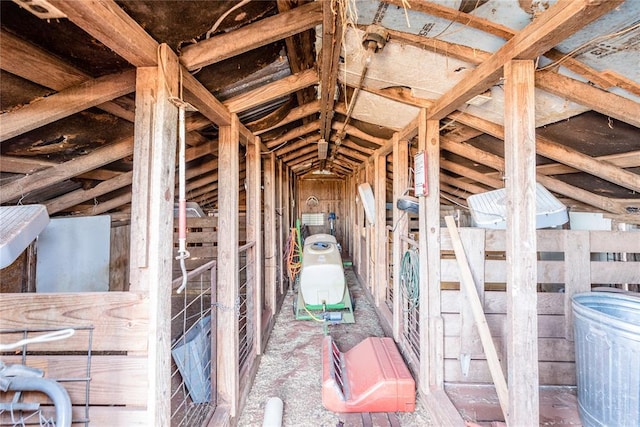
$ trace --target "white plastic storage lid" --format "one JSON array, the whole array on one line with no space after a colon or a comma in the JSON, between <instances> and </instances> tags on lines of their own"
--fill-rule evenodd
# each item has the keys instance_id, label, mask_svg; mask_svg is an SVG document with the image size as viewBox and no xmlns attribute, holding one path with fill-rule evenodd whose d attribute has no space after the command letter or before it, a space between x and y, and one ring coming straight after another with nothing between
<instances>
[{"instance_id":1,"label":"white plastic storage lid","mask_svg":"<svg viewBox=\"0 0 640 427\"><path fill-rule=\"evenodd\" d=\"M495 229L506 229L506 190L502 188L495 190L470 196L467 199L474 223L477 227ZM545 228L565 224L568 220L567 208L541 184L537 183L536 188L536 229Z\"/></svg>"},{"instance_id":2,"label":"white plastic storage lid","mask_svg":"<svg viewBox=\"0 0 640 427\"><path fill-rule=\"evenodd\" d=\"M0 207L0 268L4 268L12 264L17 258L26 248L45 228L49 222L49 215L44 205L23 205L19 206L4 206Z\"/></svg>"}]
</instances>

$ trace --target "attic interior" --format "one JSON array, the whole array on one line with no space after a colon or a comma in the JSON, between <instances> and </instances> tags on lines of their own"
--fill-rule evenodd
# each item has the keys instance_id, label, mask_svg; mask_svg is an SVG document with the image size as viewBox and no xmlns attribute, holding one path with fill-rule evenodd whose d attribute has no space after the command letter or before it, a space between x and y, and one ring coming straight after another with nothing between
<instances>
[{"instance_id":1,"label":"attic interior","mask_svg":"<svg viewBox=\"0 0 640 427\"><path fill-rule=\"evenodd\" d=\"M19 363L38 368L64 386L70 398L71 425L238 425L279 315L291 311L290 292L305 285L293 276L296 235L331 234L341 249L341 264L361 287L387 337L391 337L415 383L415 394L434 426L480 422L462 411L455 395L463 386L484 387L496 396L497 419L509 425L555 425L540 411L541 389L566 388L576 391L583 425L635 425L640 423L640 373L634 361L640 349L640 238L640 3L633 0L278 0L274 1L6 0L0 1L0 250L0 367ZM601 350L597 342L585 350L583 328L599 322L616 329L593 332L617 350L605 395L620 397L607 407L594 392L581 394L581 385L602 379L588 377L590 355ZM593 305L626 304L603 317L582 313L581 298ZM65 339L8 346L23 339L61 331L73 334ZM205 380L183 365L202 362ZM58 410L54 398L40 409L47 417ZM0 411L1 425L12 425L6 405ZM406 265L419 272L409 284ZM14 395L0 391L3 403Z\"/></svg>"}]
</instances>

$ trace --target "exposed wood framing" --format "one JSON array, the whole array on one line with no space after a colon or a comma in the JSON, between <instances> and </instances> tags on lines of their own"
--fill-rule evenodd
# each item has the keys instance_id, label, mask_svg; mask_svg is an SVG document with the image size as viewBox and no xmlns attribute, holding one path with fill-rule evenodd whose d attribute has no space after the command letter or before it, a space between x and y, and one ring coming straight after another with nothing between
<instances>
[{"instance_id":1,"label":"exposed wood framing","mask_svg":"<svg viewBox=\"0 0 640 427\"><path fill-rule=\"evenodd\" d=\"M239 243L238 205L239 191L239 121L236 115L232 115L231 126L220 126L219 143L219 163L218 228L219 232L218 245L218 284L216 313L218 330L217 335L217 367L218 393L220 398L229 405L230 417L238 416L239 391L239 366L238 355L239 339L237 302L239 297L239 257L238 253Z\"/></svg>"},{"instance_id":2,"label":"exposed wood framing","mask_svg":"<svg viewBox=\"0 0 640 427\"><path fill-rule=\"evenodd\" d=\"M262 202L261 177L262 173L261 158L261 141L257 136L253 143L247 145L247 215L246 240L255 242L248 255L247 260L247 266L251 266L254 286L253 292L254 304L254 312L252 317L256 319L254 333L254 348L258 355L262 353L263 342L262 331L262 292L263 262L262 217Z\"/></svg>"},{"instance_id":3,"label":"exposed wood framing","mask_svg":"<svg viewBox=\"0 0 640 427\"><path fill-rule=\"evenodd\" d=\"M322 22L321 2L312 2L287 11L264 19L231 32L215 36L198 43L185 47L182 51L181 60L188 70L194 70L223 60L288 37L314 27Z\"/></svg>"},{"instance_id":4,"label":"exposed wood framing","mask_svg":"<svg viewBox=\"0 0 640 427\"><path fill-rule=\"evenodd\" d=\"M634 191L640 191L640 175L639 175L616 166L608 161L603 161L593 158L578 151L559 144L547 138L540 136L536 136L536 149L537 153L543 156L599 177L603 179ZM459 122L472 127L500 139L504 139L504 128L488 121L465 113L460 113L455 115Z\"/></svg>"},{"instance_id":5,"label":"exposed wood framing","mask_svg":"<svg viewBox=\"0 0 640 427\"><path fill-rule=\"evenodd\" d=\"M498 81L503 65L508 61L515 58L531 59L545 53L558 43L581 28L619 5L623 0L613 0L603 3L594 3L590 0L560 0L507 42L490 58L478 66L472 73L437 100L433 108L429 110L429 119L442 119L474 96L480 94Z\"/></svg>"},{"instance_id":6,"label":"exposed wood framing","mask_svg":"<svg viewBox=\"0 0 640 427\"><path fill-rule=\"evenodd\" d=\"M77 158L23 177L3 186L0 196L0 203L4 203L18 198L40 188L59 183L65 180L133 154L133 137L127 137L120 141L96 150L90 154L82 157Z\"/></svg>"},{"instance_id":7,"label":"exposed wood framing","mask_svg":"<svg viewBox=\"0 0 640 427\"><path fill-rule=\"evenodd\" d=\"M76 86L68 88L48 97L33 102L19 109L0 115L0 141L4 141L10 138L40 127L76 113L134 91L135 85L135 69L125 72L107 76L83 82Z\"/></svg>"},{"instance_id":8,"label":"exposed wood framing","mask_svg":"<svg viewBox=\"0 0 640 427\"><path fill-rule=\"evenodd\" d=\"M309 69L265 85L237 96L224 102L224 104L231 112L236 113L242 112L290 94L299 90L318 83L318 75L315 70Z\"/></svg>"},{"instance_id":9,"label":"exposed wood framing","mask_svg":"<svg viewBox=\"0 0 640 427\"><path fill-rule=\"evenodd\" d=\"M298 120L314 115L315 116L319 112L320 104L318 100L314 100L303 105L292 109L289 112L283 119L273 126L263 129L254 132L255 135L260 135L266 132L277 128ZM251 124L247 125L251 127Z\"/></svg>"},{"instance_id":10,"label":"exposed wood framing","mask_svg":"<svg viewBox=\"0 0 640 427\"><path fill-rule=\"evenodd\" d=\"M130 270L131 290L144 292L149 296L148 375L147 411L154 425L168 425L170 420L171 360L170 350L171 338L171 294L173 235L174 166L176 161L177 121L177 108L170 102L171 92L177 90L179 66L178 59L164 43L159 49L160 65L138 69L136 85L135 158L132 195L134 195L132 211Z\"/></svg>"},{"instance_id":11,"label":"exposed wood framing","mask_svg":"<svg viewBox=\"0 0 640 427\"><path fill-rule=\"evenodd\" d=\"M315 37L315 33L312 26L307 29L285 38L285 43L289 65L292 74L296 74L300 72L313 67L315 63L315 51L314 47ZM277 0L277 4L279 15L313 1L311 0ZM307 87L296 92L296 97L299 105L303 105L315 99L316 95L315 88L311 87ZM309 12L303 17L308 18ZM298 26L301 23L297 22Z\"/></svg>"},{"instance_id":12,"label":"exposed wood framing","mask_svg":"<svg viewBox=\"0 0 640 427\"><path fill-rule=\"evenodd\" d=\"M509 401L506 419L509 425L524 425L537 422L539 416L537 297L536 203L536 181L535 160L536 152L535 119L534 64L530 59L506 62L504 70L505 84L505 145L507 216L506 238L507 244L507 260L510 266L507 275L507 341Z\"/></svg>"},{"instance_id":13,"label":"exposed wood framing","mask_svg":"<svg viewBox=\"0 0 640 427\"><path fill-rule=\"evenodd\" d=\"M270 311L270 315L274 316L277 312L276 273L277 273L276 234L276 195L275 176L276 161L275 154L271 153L265 160L264 165L264 222L265 226L264 235L265 249L264 247L265 265L265 301L267 309Z\"/></svg>"},{"instance_id":14,"label":"exposed wood framing","mask_svg":"<svg viewBox=\"0 0 640 427\"><path fill-rule=\"evenodd\" d=\"M409 153L407 140L400 140L395 133L393 139L393 229L393 249L392 254L393 258L392 262L393 266L393 316L392 325L394 340L399 342L402 331L402 317L403 311L401 293L401 264L404 253L404 246L400 237L406 236L408 231L408 222L407 213L400 210L397 206L397 200L406 193L409 183Z\"/></svg>"},{"instance_id":15,"label":"exposed wood framing","mask_svg":"<svg viewBox=\"0 0 640 427\"><path fill-rule=\"evenodd\" d=\"M340 15L337 10L332 10L332 1L323 1L322 52L320 87L320 94L321 98L320 103L321 108L320 115L320 137L328 141L332 127L333 111L337 78L339 57L342 45L342 33L343 23Z\"/></svg>"},{"instance_id":16,"label":"exposed wood framing","mask_svg":"<svg viewBox=\"0 0 640 427\"><path fill-rule=\"evenodd\" d=\"M386 207L386 155L376 155L374 158L373 177L375 202L375 222L373 230L373 249L374 253L373 258L373 284L374 286L373 293L375 304L379 307L384 300L384 294L387 284L387 254L388 250L387 243Z\"/></svg>"},{"instance_id":17,"label":"exposed wood framing","mask_svg":"<svg viewBox=\"0 0 640 427\"><path fill-rule=\"evenodd\" d=\"M312 132L316 132L319 128L319 120L315 120L317 121L310 122L294 129L277 138L266 143L267 149L272 149L278 147L282 144L304 135Z\"/></svg>"}]
</instances>

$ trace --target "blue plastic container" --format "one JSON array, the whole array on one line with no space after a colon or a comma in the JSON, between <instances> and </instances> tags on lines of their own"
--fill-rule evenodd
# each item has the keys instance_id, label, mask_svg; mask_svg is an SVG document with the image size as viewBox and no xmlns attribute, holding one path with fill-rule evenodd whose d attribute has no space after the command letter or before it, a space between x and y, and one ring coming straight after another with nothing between
<instances>
[{"instance_id":1,"label":"blue plastic container","mask_svg":"<svg viewBox=\"0 0 640 427\"><path fill-rule=\"evenodd\" d=\"M640 427L640 297L616 293L593 292L574 295L572 299L574 323L579 413L584 426Z\"/></svg>"}]
</instances>

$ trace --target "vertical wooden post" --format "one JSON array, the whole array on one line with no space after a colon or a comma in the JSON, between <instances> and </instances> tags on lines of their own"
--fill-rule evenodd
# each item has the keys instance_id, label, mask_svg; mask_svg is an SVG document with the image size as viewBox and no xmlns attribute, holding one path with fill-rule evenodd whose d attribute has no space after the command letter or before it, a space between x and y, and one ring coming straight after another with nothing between
<instances>
[{"instance_id":1,"label":"vertical wooden post","mask_svg":"<svg viewBox=\"0 0 640 427\"><path fill-rule=\"evenodd\" d=\"M590 263L591 259L589 231L583 230L564 230L564 278L565 284L564 303L565 325L565 338L570 341L574 341L572 299L573 294L591 291L591 268Z\"/></svg>"},{"instance_id":2,"label":"vertical wooden post","mask_svg":"<svg viewBox=\"0 0 640 427\"><path fill-rule=\"evenodd\" d=\"M420 325L426 326L421 328L421 349L428 351L430 355L425 359L429 362L428 368L424 362L424 356L421 351L421 373L423 379L427 379L431 390L444 390L444 341L443 320L441 315L440 248L440 235L441 231L440 216L440 186L439 179L440 163L439 120L426 120L426 110L422 109L420 113L419 127L418 131L419 151L425 151L427 160L425 164L428 196L420 198L420 282Z\"/></svg>"},{"instance_id":3,"label":"vertical wooden post","mask_svg":"<svg viewBox=\"0 0 640 427\"><path fill-rule=\"evenodd\" d=\"M276 230L275 165L275 154L271 153L265 162L264 173L264 238L265 246L264 250L265 258L265 301L273 316L276 314L277 305L276 278L276 242L277 244Z\"/></svg>"},{"instance_id":4,"label":"vertical wooden post","mask_svg":"<svg viewBox=\"0 0 640 427\"><path fill-rule=\"evenodd\" d=\"M262 273L263 272L262 259L261 206L261 155L260 138L256 137L252 143L247 144L247 227L246 231L247 237L247 242L251 241L255 242L253 248L250 249L248 253L247 265L251 266L253 289L246 292L252 291L254 296L254 346L257 354L262 354Z\"/></svg>"},{"instance_id":5,"label":"vertical wooden post","mask_svg":"<svg viewBox=\"0 0 640 427\"><path fill-rule=\"evenodd\" d=\"M402 236L406 236L408 231L408 214L397 208L397 199L403 195L409 184L408 175L409 171L408 152L408 142L404 140L400 141L396 132L393 137L393 244L393 323L392 328L395 341L399 341L401 336L402 318L403 310L401 304L402 300L401 296L402 294L400 286L401 263L404 252L404 245L401 239Z\"/></svg>"},{"instance_id":6,"label":"vertical wooden post","mask_svg":"<svg viewBox=\"0 0 640 427\"><path fill-rule=\"evenodd\" d=\"M170 385L171 365L170 354L171 284L172 280L174 184L177 131L177 109L168 99L178 94L179 66L178 59L165 43L160 46L158 67L146 67L137 69L134 157L134 165L132 187L132 209L130 275L130 290L148 294L149 304L148 365L148 387L147 406L149 425L168 426L170 422Z\"/></svg>"},{"instance_id":7,"label":"vertical wooden post","mask_svg":"<svg viewBox=\"0 0 640 427\"><path fill-rule=\"evenodd\" d=\"M504 68L505 84L505 147L507 214L506 240L508 269L507 278L507 337L509 404L508 425L539 425L538 357L537 310L536 192L536 186L534 78L534 63L530 60L514 60L506 63Z\"/></svg>"},{"instance_id":8,"label":"vertical wooden post","mask_svg":"<svg viewBox=\"0 0 640 427\"><path fill-rule=\"evenodd\" d=\"M232 114L231 126L220 126L219 131L219 192L218 203L219 207L218 230L218 286L217 305L218 329L217 333L218 345L218 390L220 398L228 404L231 418L237 416L239 397L239 364L238 357L239 339L237 306L239 291L239 226L238 222L239 200L239 121L236 114Z\"/></svg>"},{"instance_id":9,"label":"vertical wooden post","mask_svg":"<svg viewBox=\"0 0 640 427\"><path fill-rule=\"evenodd\" d=\"M276 193L276 212L277 234L277 266L281 267L276 269L278 278L279 288L280 295L284 293L284 283L283 254L284 250L283 237L284 234L283 211L285 204L283 201L283 187L284 177L283 170L284 166L283 161L279 158L278 163L276 183L277 188Z\"/></svg>"},{"instance_id":10,"label":"vertical wooden post","mask_svg":"<svg viewBox=\"0 0 640 427\"><path fill-rule=\"evenodd\" d=\"M375 203L375 223L373 229L374 270L372 280L374 288L373 293L375 303L378 307L384 299L384 291L387 285L387 255L386 257L387 245L386 214L386 155L376 155L374 159L374 170L373 174Z\"/></svg>"},{"instance_id":11,"label":"vertical wooden post","mask_svg":"<svg viewBox=\"0 0 640 427\"><path fill-rule=\"evenodd\" d=\"M485 240L486 230L479 228L469 228L460 231L460 235L464 237L464 251L471 270L473 280L482 307L484 307L485 285ZM463 303L460 308L461 323L460 340L460 359L463 376L468 375L469 366L472 355L483 353L483 348L473 314L470 298L461 286L460 292Z\"/></svg>"}]
</instances>

